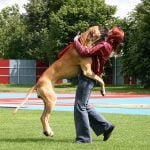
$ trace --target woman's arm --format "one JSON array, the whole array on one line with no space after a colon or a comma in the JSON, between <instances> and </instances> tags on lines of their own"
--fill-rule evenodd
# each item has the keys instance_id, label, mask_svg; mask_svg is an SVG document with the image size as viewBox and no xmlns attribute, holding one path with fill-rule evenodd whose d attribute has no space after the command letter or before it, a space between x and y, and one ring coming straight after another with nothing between
<instances>
[{"instance_id":1,"label":"woman's arm","mask_svg":"<svg viewBox=\"0 0 150 150\"><path fill-rule=\"evenodd\" d=\"M97 45L87 48L82 45L79 41L78 39L74 39L74 44L79 54L83 56L93 56L97 54L97 53L100 49L101 48L104 46L102 43L98 43Z\"/></svg>"}]
</instances>

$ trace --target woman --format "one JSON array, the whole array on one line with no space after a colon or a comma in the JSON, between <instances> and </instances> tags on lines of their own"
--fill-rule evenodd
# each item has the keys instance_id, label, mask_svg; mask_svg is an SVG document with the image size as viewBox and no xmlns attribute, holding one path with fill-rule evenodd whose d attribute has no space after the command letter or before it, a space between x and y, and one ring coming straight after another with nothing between
<instances>
[{"instance_id":1,"label":"woman","mask_svg":"<svg viewBox=\"0 0 150 150\"><path fill-rule=\"evenodd\" d=\"M107 141L115 127L114 125L113 125L109 122L100 114L96 112L93 108L88 105L90 95L93 88L96 83L96 81L86 77L81 73L78 77L78 86L76 92L74 110L74 117L76 133L76 143L90 143L92 142L92 138L90 132L90 127L91 127L97 136L103 134L104 138L103 137L103 141ZM74 44L81 56L91 56L92 58L92 69L95 74L100 75L103 71L103 66L108 59L111 53L114 51L116 52L116 50L119 45L122 41L124 37L124 32L118 27L114 27L108 32L108 36L106 40L107 41L100 42L95 45L95 46L88 48L83 47L78 39L80 37L76 36L74 39Z\"/></svg>"}]
</instances>

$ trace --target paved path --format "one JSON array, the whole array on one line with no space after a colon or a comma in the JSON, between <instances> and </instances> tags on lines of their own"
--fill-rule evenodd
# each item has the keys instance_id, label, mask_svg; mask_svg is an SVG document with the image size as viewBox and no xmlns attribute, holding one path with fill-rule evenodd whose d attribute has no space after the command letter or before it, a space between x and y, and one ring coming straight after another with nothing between
<instances>
[{"instance_id":1,"label":"paved path","mask_svg":"<svg viewBox=\"0 0 150 150\"><path fill-rule=\"evenodd\" d=\"M92 93L89 103L92 107L93 105L97 111L104 113L111 113L130 114L135 114L146 115L150 115L150 94L108 94L107 96L103 97L96 93ZM26 94L27 93L0 93L0 107L8 108L12 108L18 106L24 98ZM74 99L74 93L58 93L57 95L58 99L56 104L55 111L73 111ZM27 104L26 103L22 109L38 110L42 110L43 108L43 102L39 99L38 99L36 94L34 93L33 93Z\"/></svg>"}]
</instances>

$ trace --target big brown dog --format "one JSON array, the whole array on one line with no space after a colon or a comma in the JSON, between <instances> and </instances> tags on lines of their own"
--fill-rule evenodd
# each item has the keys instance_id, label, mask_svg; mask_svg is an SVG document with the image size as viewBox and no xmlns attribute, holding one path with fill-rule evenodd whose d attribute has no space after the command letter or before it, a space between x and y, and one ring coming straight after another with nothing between
<instances>
[{"instance_id":1,"label":"big brown dog","mask_svg":"<svg viewBox=\"0 0 150 150\"><path fill-rule=\"evenodd\" d=\"M26 103L31 93L36 89L37 93L43 101L44 103L44 109L41 117L41 121L43 126L43 133L47 136L53 136L54 134L48 123L49 117L55 104L57 99L56 94L54 90L54 86L55 82L59 79L76 76L78 75L81 69L82 69L84 75L97 81L101 84L102 84L102 89L104 93L104 83L102 79L97 75L92 72L91 67L92 61L91 57L86 57L80 56L76 50L72 43L68 49L62 56L62 57L55 61L42 75L39 79L35 86L32 87L29 91L24 101L16 108L14 112L16 113L19 108L24 104ZM101 34L99 26L95 26L91 27L85 32L81 34L80 40L83 45L88 47L92 45L97 39L101 37Z\"/></svg>"}]
</instances>

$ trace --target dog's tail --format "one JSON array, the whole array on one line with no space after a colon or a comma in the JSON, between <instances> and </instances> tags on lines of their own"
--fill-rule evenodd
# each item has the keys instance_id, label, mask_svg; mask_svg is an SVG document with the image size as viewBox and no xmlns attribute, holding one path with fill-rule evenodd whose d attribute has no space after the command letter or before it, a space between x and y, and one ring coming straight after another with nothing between
<instances>
[{"instance_id":1,"label":"dog's tail","mask_svg":"<svg viewBox=\"0 0 150 150\"><path fill-rule=\"evenodd\" d=\"M36 85L32 87L28 92L23 102L18 106L16 108L13 113L15 113L13 114L17 113L18 109L24 105L28 100L29 97L33 91L36 87Z\"/></svg>"}]
</instances>

